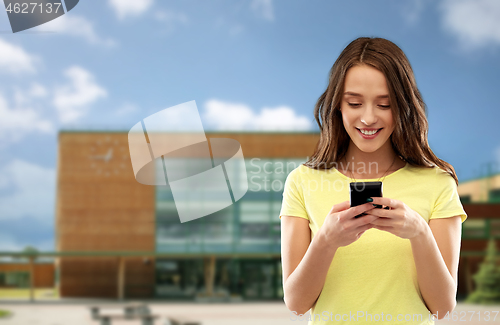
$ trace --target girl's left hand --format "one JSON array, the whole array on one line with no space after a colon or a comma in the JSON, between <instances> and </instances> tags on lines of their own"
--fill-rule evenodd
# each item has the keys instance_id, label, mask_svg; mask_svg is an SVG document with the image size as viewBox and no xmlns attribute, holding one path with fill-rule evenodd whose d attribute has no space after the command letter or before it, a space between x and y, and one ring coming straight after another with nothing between
<instances>
[{"instance_id":1,"label":"girl's left hand","mask_svg":"<svg viewBox=\"0 0 500 325\"><path fill-rule=\"evenodd\" d=\"M425 227L429 227L425 221L418 213L407 206L404 202L394 199L383 197L372 197L373 201L372 203L389 207L389 210L375 208L368 211L365 213L380 217L371 222L374 226L372 227L377 229L387 231L403 239L410 239L417 236L425 231Z\"/></svg>"}]
</instances>

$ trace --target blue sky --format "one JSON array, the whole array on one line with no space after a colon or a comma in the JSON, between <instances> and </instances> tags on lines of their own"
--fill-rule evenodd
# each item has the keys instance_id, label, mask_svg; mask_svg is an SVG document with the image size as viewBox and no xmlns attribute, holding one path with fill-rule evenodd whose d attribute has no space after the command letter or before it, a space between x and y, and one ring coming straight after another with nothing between
<instances>
[{"instance_id":1,"label":"blue sky","mask_svg":"<svg viewBox=\"0 0 500 325\"><path fill-rule=\"evenodd\" d=\"M0 13L0 171L0 250L17 250L31 244L47 251L54 248L54 209L58 130L71 128L84 129L127 130L141 119L162 109L192 100L196 100L205 130L317 130L313 115L314 104L325 88L329 70L342 49L358 36L375 36L387 38L402 48L412 64L418 84L428 108L430 146L437 155L454 166L461 181L476 177L485 164L500 161L500 140L497 135L500 113L495 95L500 84L500 2L495 0L319 1L274 0L212 1L109 0L95 1L82 0L73 10L52 22L15 34L11 32L6 12Z\"/></svg>"}]
</instances>

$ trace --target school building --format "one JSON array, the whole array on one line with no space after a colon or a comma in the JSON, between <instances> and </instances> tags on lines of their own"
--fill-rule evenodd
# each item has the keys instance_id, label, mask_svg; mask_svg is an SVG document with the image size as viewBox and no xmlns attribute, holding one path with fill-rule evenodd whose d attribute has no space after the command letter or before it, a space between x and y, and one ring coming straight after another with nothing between
<instances>
[{"instance_id":1,"label":"school building","mask_svg":"<svg viewBox=\"0 0 500 325\"><path fill-rule=\"evenodd\" d=\"M151 297L179 300L193 300L216 297L222 300L283 299L280 250L280 212L284 182L289 172L305 161L313 152L320 134L312 132L237 132L206 132L207 138L230 138L239 141L244 155L248 181L248 191L239 201L209 216L180 224L171 189L167 186L152 186L139 184L134 177L129 153L127 132L93 131L61 131L59 135L56 219L57 253L56 268L60 297L118 297L122 298ZM460 184L459 191L469 218L464 224L459 274L459 297L474 289L471 277L476 271L489 237L500 237L500 203L492 203L493 193L486 201L477 199L484 194L478 190L484 180L477 180ZM492 179L490 183L500 189L500 180Z\"/></svg>"},{"instance_id":2,"label":"school building","mask_svg":"<svg viewBox=\"0 0 500 325\"><path fill-rule=\"evenodd\" d=\"M157 297L192 300L209 295L226 299L276 299L282 297L280 249L280 225L279 212L281 207L283 186L288 173L302 163L315 146L319 137L318 133L206 133L207 138L230 138L239 141L244 155L249 189L242 199L212 215L180 224L171 189L167 186L142 185L136 181L132 168L126 132L80 132L64 131L59 134L57 198L57 251L67 255L58 259L59 290L62 297L116 297L118 292L121 297ZM68 256L76 252L81 252L80 256ZM182 166L189 169L189 161Z\"/></svg>"}]
</instances>

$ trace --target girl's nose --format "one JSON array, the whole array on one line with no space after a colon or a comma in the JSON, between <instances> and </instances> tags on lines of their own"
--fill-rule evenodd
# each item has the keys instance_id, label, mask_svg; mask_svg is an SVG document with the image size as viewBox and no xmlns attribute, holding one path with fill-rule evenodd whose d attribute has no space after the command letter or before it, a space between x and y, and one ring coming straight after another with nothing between
<instances>
[{"instance_id":1,"label":"girl's nose","mask_svg":"<svg viewBox=\"0 0 500 325\"><path fill-rule=\"evenodd\" d=\"M366 125L368 126L374 124L377 120L377 119L372 109L370 108L366 108L368 109L365 109L361 117L361 122Z\"/></svg>"}]
</instances>

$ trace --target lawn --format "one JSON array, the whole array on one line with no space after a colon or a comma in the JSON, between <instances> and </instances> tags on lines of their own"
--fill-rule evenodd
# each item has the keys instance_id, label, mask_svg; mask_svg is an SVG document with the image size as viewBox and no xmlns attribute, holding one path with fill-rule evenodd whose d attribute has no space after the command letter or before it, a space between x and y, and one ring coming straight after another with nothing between
<instances>
[{"instance_id":1,"label":"lawn","mask_svg":"<svg viewBox=\"0 0 500 325\"><path fill-rule=\"evenodd\" d=\"M9 316L10 316L11 313L8 311L4 310L0 310L0 320L1 318L5 318Z\"/></svg>"},{"instance_id":2,"label":"lawn","mask_svg":"<svg viewBox=\"0 0 500 325\"><path fill-rule=\"evenodd\" d=\"M8 300L29 299L30 295L30 290L26 288L0 288L0 300ZM49 299L47 300L59 299L58 289L53 288L43 288L39 289L35 289L35 299L41 299L39 300Z\"/></svg>"}]
</instances>

